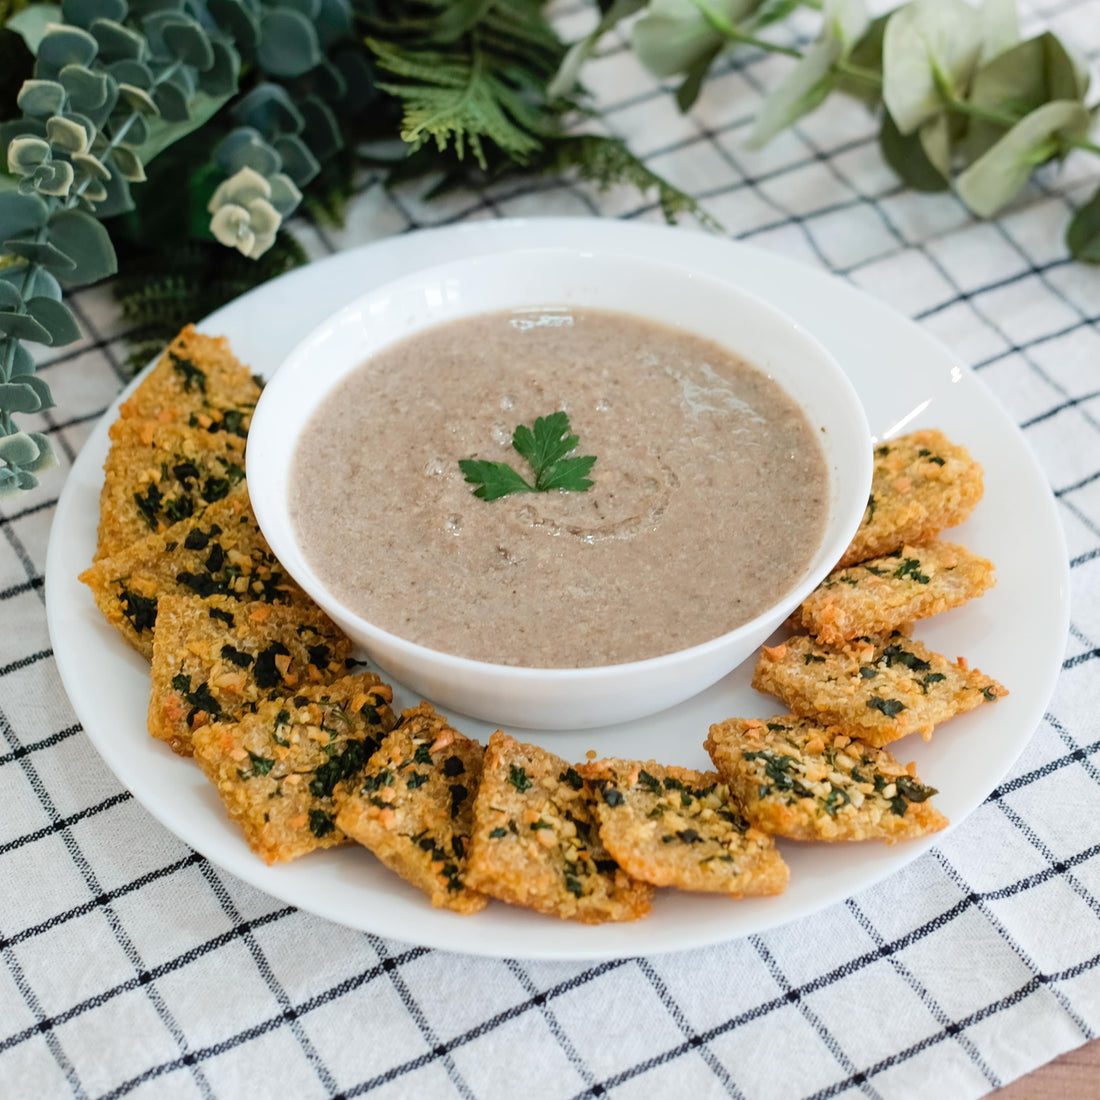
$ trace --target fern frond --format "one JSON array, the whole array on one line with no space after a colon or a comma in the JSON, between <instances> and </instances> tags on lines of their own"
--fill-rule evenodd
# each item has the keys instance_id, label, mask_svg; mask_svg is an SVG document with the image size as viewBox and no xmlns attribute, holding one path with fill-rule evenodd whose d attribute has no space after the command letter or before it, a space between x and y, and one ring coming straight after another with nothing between
<instances>
[{"instance_id":1,"label":"fern frond","mask_svg":"<svg viewBox=\"0 0 1100 1100\"><path fill-rule=\"evenodd\" d=\"M515 161L523 163L542 146L538 134L540 114L522 84L481 47L477 32L464 38L465 49L446 54L434 51L411 52L371 38L367 40L380 65L393 75L405 78L403 83L381 83L378 87L401 100L404 107L401 135L414 151L432 139L441 153L451 146L460 160L468 148L482 169L488 164L483 142L488 139Z\"/></svg>"}]
</instances>

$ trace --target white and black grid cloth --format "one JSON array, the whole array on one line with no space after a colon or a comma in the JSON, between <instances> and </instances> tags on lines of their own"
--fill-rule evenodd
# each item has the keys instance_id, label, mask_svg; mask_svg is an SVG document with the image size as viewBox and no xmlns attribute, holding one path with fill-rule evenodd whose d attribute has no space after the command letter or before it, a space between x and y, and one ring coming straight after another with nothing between
<instances>
[{"instance_id":1,"label":"white and black grid cloth","mask_svg":"<svg viewBox=\"0 0 1100 1100\"><path fill-rule=\"evenodd\" d=\"M743 148L761 93L785 71L786 60L750 52L720 66L689 117L620 42L585 70L608 132L624 136L654 169L702 200L732 235L840 274L918 320L976 369L1021 426L1055 490L1072 560L1072 625L1061 678L1045 718L1012 774L967 822L901 874L806 921L705 951L592 965L467 958L377 939L285 907L215 868L156 823L108 771L76 722L57 676L46 628L42 573L54 506L68 465L123 382L127 339L109 290L95 288L72 299L87 338L42 362L59 407L42 418L62 464L34 493L0 507L0 1097L394 1097L541 1098L638 1097L979 1097L1100 1032L1100 389L1100 270L1069 262L1061 238L1069 214L1097 184L1096 160L1080 155L1061 173L1044 173L998 222L978 224L952 196L907 193L883 163L870 117L859 104L838 98L759 154ZM508 215L585 213L656 220L658 213L625 188L602 197L581 186L530 182L423 203L416 187L390 194L370 185L352 202L344 231L299 227L315 256L421 226ZM1025 0L1025 31L1049 26L1096 63L1100 56L1100 0ZM557 13L566 38L588 30L592 7L571 2Z\"/></svg>"}]
</instances>

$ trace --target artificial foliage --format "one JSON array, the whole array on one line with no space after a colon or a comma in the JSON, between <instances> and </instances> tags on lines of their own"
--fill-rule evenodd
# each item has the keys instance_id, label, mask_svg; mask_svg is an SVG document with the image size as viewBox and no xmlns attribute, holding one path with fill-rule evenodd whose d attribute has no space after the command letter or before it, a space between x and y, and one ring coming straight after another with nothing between
<instances>
[{"instance_id":1,"label":"artificial foliage","mask_svg":"<svg viewBox=\"0 0 1100 1100\"><path fill-rule=\"evenodd\" d=\"M669 221L687 212L707 220L691 198L651 172L617 139L584 133L583 65L610 31L626 31L640 60L658 77L676 80L680 108L689 110L715 60L733 50L757 49L788 55L793 66L763 104L751 141L761 145L838 92L857 96L880 115L882 155L908 186L925 191L953 189L978 216L992 216L1009 203L1041 166L1079 152L1098 154L1086 71L1068 44L1048 33L1021 42L1014 0L913 0L873 20L859 0L600 0L594 33L567 47L546 19L542 0L65 0L60 4L0 0L0 497L30 489L53 460L46 437L20 428L18 418L53 406L29 345L62 346L80 337L63 292L121 273L114 285L140 357L182 325L306 259L284 223L300 206L319 222L336 222L365 172L389 184L431 174L434 194L455 186L481 186L510 175L572 172L602 188L623 182L651 194ZM1081 261L1100 262L1100 192L1073 217L1065 237L1070 253ZM778 42L768 32L801 7L820 11L820 33L805 49Z\"/></svg>"}]
</instances>

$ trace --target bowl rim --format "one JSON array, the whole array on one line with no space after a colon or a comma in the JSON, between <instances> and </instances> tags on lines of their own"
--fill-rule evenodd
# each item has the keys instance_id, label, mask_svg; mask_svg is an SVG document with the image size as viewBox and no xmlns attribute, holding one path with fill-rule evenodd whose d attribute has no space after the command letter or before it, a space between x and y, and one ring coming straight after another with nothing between
<instances>
[{"instance_id":1,"label":"bowl rim","mask_svg":"<svg viewBox=\"0 0 1100 1100\"><path fill-rule=\"evenodd\" d=\"M450 654L385 630L350 609L327 588L308 563L289 516L285 484L280 493L255 492L250 499L262 533L291 577L328 615L348 620L359 633L402 654L402 658L434 663L437 668L521 682L537 678L541 684L580 683L671 668L704 659L758 630L786 603L795 608L835 565L806 567L801 579L755 617L713 638L679 650L627 662L577 667L547 667L504 664ZM819 364L830 369L836 394L855 415L851 427L866 444L858 475L851 483L862 490L857 494L847 484L839 487L851 494L850 529L846 540L836 536L837 552L829 561L838 560L858 525L872 483L872 439L866 413L850 379L837 359L792 316L739 285L677 262L639 257L616 250L554 245L503 249L432 265L383 283L338 307L289 350L267 380L253 415L249 431L250 443L259 424L259 439L265 430L264 403L273 408L269 395L285 389L307 373L302 365L311 346L345 321L364 312L364 305L440 279L447 273L482 267L505 258L550 254L623 259L633 270L648 267L676 273L685 280L712 284L758 313L784 326L816 354ZM368 356L344 367L312 402L287 448L291 464L303 429L320 403L352 372L394 344L437 326L495 311L523 307L499 305L417 325L376 347ZM278 549L284 527L288 541L299 553L304 575L290 569ZM246 450L246 475L251 485L268 481L258 459L248 460L259 448ZM810 411L801 399L783 388L811 422ZM827 544L823 538L810 561L812 566ZM837 480L829 470L830 494L838 492ZM745 357L751 367L769 373ZM272 521L277 510L281 523ZM837 527L848 531L849 522ZM742 354L726 343L732 353Z\"/></svg>"}]
</instances>

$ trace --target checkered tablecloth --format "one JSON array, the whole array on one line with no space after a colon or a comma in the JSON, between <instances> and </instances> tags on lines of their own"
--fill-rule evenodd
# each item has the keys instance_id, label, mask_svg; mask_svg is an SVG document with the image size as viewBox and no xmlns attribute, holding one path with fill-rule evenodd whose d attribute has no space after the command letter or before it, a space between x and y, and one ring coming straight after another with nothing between
<instances>
[{"instance_id":1,"label":"checkered tablecloth","mask_svg":"<svg viewBox=\"0 0 1100 1100\"><path fill-rule=\"evenodd\" d=\"M660 172L699 198L732 235L838 273L920 321L974 367L1022 427L1055 490L1072 560L1072 625L1057 693L1016 769L969 820L905 872L807 921L701 952L590 965L458 957L350 931L281 905L220 871L159 826L106 769L77 723L58 680L44 618L42 573L53 510L69 464L125 378L126 336L108 290L95 288L73 299L87 338L42 363L59 405L44 421L61 463L38 490L0 510L0 1097L158 1097L574 1097L977 1097L1095 1036L1100 1026L1100 270L1068 262L1061 237L1069 213L1098 183L1097 161L1082 156L1040 178L998 222L977 224L954 198L905 192L881 160L872 122L859 104L837 100L758 154L743 147L760 95L785 69L784 59L749 53L721 65L686 118L620 41L585 71L608 132L621 135ZM340 233L302 224L300 237L317 256L394 233L471 218L582 213L655 220L659 215L625 188L602 196L576 184L527 182L425 203L416 187L389 194L371 184L356 198ZM1100 58L1100 0L1026 1L1025 30L1049 25L1093 60ZM567 38L586 30L592 13L574 2L558 9Z\"/></svg>"}]
</instances>

